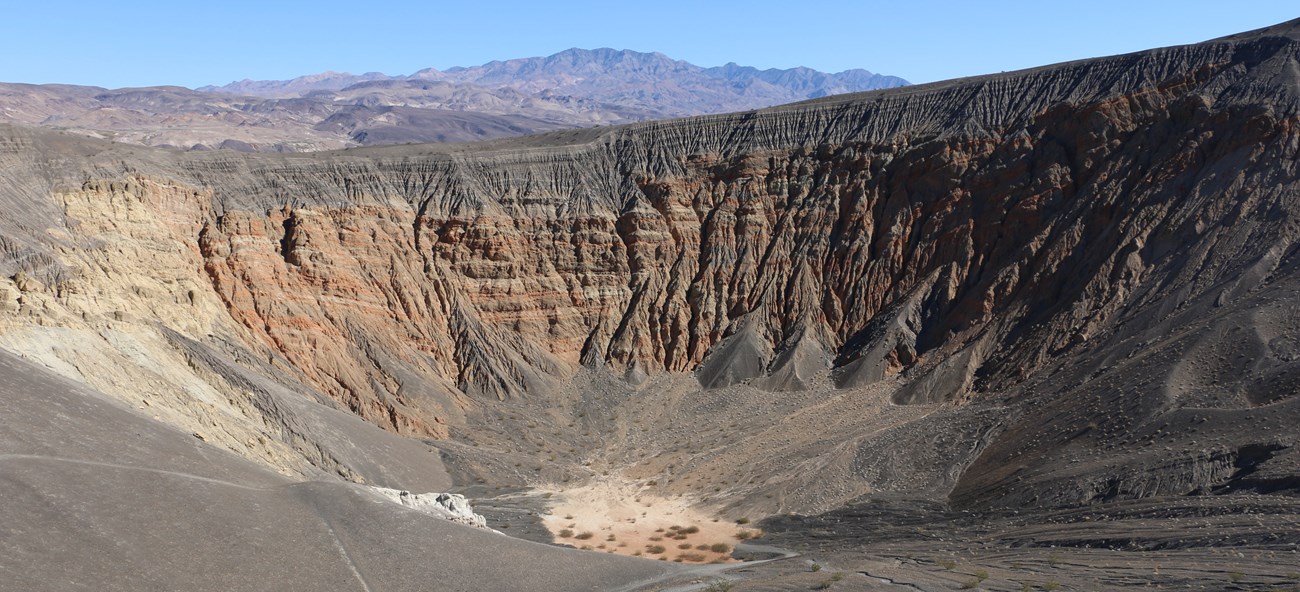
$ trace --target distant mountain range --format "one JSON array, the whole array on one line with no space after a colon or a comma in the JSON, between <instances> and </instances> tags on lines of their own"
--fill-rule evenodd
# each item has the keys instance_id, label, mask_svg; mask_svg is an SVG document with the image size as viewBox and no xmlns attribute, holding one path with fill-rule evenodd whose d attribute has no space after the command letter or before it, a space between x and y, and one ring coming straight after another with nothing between
<instances>
[{"instance_id":1,"label":"distant mountain range","mask_svg":"<svg viewBox=\"0 0 1300 592\"><path fill-rule=\"evenodd\" d=\"M429 67L408 76L386 76L380 73L352 74L328 72L282 81L238 81L219 87L203 87L198 90L274 98L299 97L318 92L404 87L427 82L443 82L494 90L509 89L529 95L547 98L563 95L598 101L667 116L683 116L750 109L831 95L908 85L907 80L857 69L831 74L807 68L761 70L732 63L719 67L705 68L655 52L649 53L605 48L588 50L574 48L550 56L497 61L474 67L456 67L441 71Z\"/></svg>"},{"instance_id":2,"label":"distant mountain range","mask_svg":"<svg viewBox=\"0 0 1300 592\"><path fill-rule=\"evenodd\" d=\"M505 137L557 129L746 110L830 95L907 85L905 80L857 69L831 74L807 68L761 70L735 64L706 68L660 54L604 48L593 50L571 49L550 56L496 61L479 66L421 70L406 76L328 72L279 81L238 81L222 86L118 89L65 85L0 84L0 121L56 128L132 143L196 149L224 148L248 151L305 151L361 145L425 142L455 142Z\"/></svg>"}]
</instances>

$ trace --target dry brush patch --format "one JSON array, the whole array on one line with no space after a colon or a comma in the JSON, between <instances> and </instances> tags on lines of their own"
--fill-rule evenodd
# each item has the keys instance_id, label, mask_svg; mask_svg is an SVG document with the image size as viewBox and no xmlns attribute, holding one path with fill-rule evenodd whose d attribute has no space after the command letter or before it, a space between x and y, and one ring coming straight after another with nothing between
<instances>
[{"instance_id":1,"label":"dry brush patch","mask_svg":"<svg viewBox=\"0 0 1300 592\"><path fill-rule=\"evenodd\" d=\"M550 501L554 505L542 521L558 540L592 540L598 537L605 542L599 549L606 552L632 556L647 556L685 563L718 563L735 561L730 557L736 533L734 524L703 513L684 498L666 498L644 493L637 484L611 478L605 481L569 489L551 491ZM744 529L751 534L758 531Z\"/></svg>"}]
</instances>

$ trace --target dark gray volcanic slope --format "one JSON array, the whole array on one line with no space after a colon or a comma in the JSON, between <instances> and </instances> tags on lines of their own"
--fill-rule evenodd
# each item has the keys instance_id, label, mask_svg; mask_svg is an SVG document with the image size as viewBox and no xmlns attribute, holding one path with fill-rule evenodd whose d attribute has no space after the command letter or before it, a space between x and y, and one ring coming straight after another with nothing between
<instances>
[{"instance_id":1,"label":"dark gray volcanic slope","mask_svg":"<svg viewBox=\"0 0 1300 592\"><path fill-rule=\"evenodd\" d=\"M0 590L75 590L403 590L591 590L657 576L667 568L650 562L612 558L527 542L429 517L383 500L359 486L336 481L297 483L140 415L101 395L7 354L0 354L0 396L7 410L0 417L0 562ZM392 461L381 449L367 451L378 462Z\"/></svg>"},{"instance_id":2,"label":"dark gray volcanic slope","mask_svg":"<svg viewBox=\"0 0 1300 592\"><path fill-rule=\"evenodd\" d=\"M757 111L553 133L464 146L389 146L315 154L192 153L128 147L20 127L0 130L0 311L2 344L131 402L146 390L175 424L204 430L228 449L299 474L333 473L360 482L374 471L291 420L265 394L298 395L397 433L434 442L459 485L568 487L590 480L624 480L646 495L683 496L732 518L819 512L901 497L914 507L1016 516L1004 541L1023 541L1036 531L1074 547L1216 543L1204 537L1091 538L1076 530L1035 530L1034 519L1084 520L1077 507L1128 508L1146 525L1190 529L1142 504L1196 496L1169 508L1293 507L1300 481L1300 109L1300 20L1210 42L990 76L823 99ZM877 514L868 506L807 523L821 529L844 518L862 533ZM1298 529L1287 522L1274 542L1290 545ZM1247 529L1235 546L1261 542Z\"/></svg>"}]
</instances>

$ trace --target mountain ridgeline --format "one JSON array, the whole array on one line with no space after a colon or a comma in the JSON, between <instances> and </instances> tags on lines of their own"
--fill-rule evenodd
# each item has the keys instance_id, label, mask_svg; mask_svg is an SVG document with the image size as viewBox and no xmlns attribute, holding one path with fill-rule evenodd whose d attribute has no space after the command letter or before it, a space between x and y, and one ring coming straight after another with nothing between
<instances>
[{"instance_id":1,"label":"mountain ridgeline","mask_svg":"<svg viewBox=\"0 0 1300 592\"><path fill-rule=\"evenodd\" d=\"M202 91L271 97L293 97L332 91L411 87L432 82L472 85L487 89L510 89L544 97L565 95L652 112L661 117L677 117L758 108L831 95L905 86L906 79L853 69L837 73L826 73L804 67L762 70L733 63L705 68L655 52L651 53L605 48L590 50L574 48L549 56L496 61L473 67L456 67L441 71L429 67L408 76L388 76L374 72L360 75L330 72L282 81L240 81L221 86L201 87Z\"/></svg>"},{"instance_id":2,"label":"mountain ridgeline","mask_svg":"<svg viewBox=\"0 0 1300 592\"><path fill-rule=\"evenodd\" d=\"M545 58L526 58L440 72L429 68L408 76L358 75L330 72L281 81L245 81L194 90L178 87L108 89L68 85L0 84L0 122L59 129L120 142L195 150L222 149L249 152L315 151L367 145L459 142L517 136L544 131L752 109L834 94L901 86L907 81L856 69L830 75L806 68L759 70L732 64L719 68L702 68L658 54L627 51L573 49Z\"/></svg>"}]
</instances>

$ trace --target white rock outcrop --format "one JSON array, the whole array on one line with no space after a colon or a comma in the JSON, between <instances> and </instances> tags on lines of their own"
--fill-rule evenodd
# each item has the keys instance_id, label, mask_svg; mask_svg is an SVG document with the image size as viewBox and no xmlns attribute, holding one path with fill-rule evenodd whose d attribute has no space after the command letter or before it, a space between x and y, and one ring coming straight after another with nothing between
<instances>
[{"instance_id":1,"label":"white rock outcrop","mask_svg":"<svg viewBox=\"0 0 1300 592\"><path fill-rule=\"evenodd\" d=\"M486 519L475 512L465 496L458 494L432 492L419 494L407 491L378 487L371 488L384 497L409 508L454 522L487 530Z\"/></svg>"}]
</instances>

